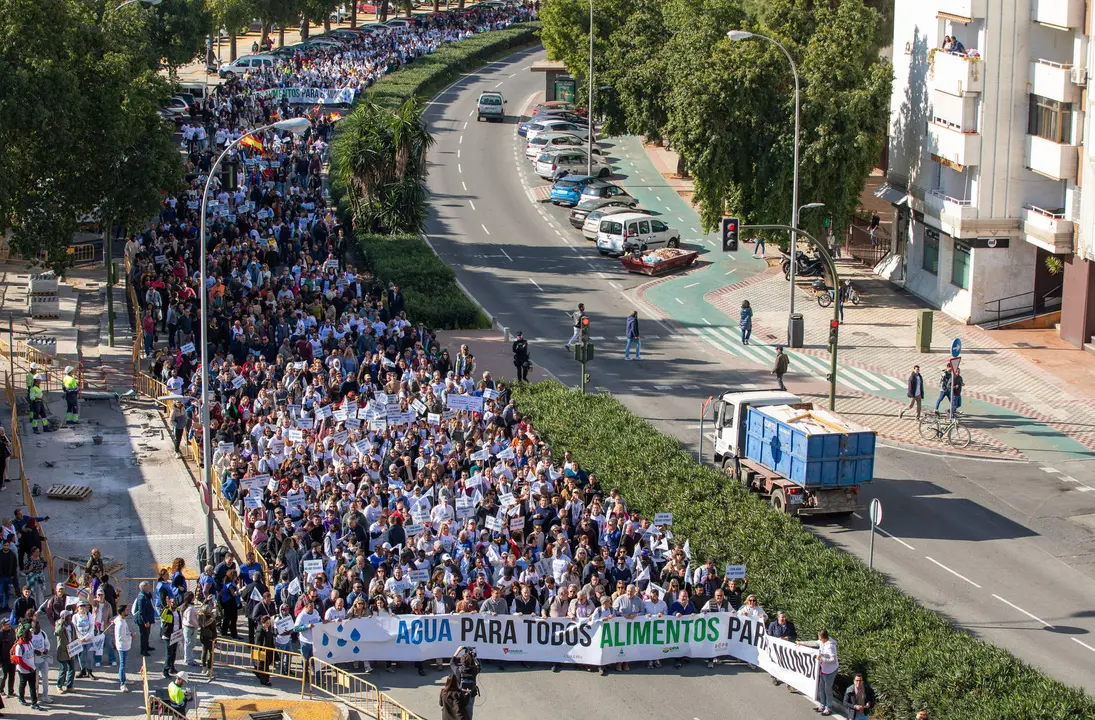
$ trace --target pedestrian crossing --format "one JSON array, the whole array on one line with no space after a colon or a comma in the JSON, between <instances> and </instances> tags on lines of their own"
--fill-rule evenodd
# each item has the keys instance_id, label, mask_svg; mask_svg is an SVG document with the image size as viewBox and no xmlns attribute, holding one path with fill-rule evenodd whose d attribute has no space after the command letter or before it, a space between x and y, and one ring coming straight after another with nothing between
<instances>
[{"instance_id":1,"label":"pedestrian crossing","mask_svg":"<svg viewBox=\"0 0 1095 720\"><path fill-rule=\"evenodd\" d=\"M774 362L776 347L751 338L749 345L742 345L739 331L725 326L689 327L691 332L704 342L722 351L770 368ZM876 393L884 391L905 390L905 385L898 380L875 372L838 364L837 383L856 391ZM785 349L789 356L791 372L802 372L826 380L831 366L827 360L808 354Z\"/></svg>"}]
</instances>

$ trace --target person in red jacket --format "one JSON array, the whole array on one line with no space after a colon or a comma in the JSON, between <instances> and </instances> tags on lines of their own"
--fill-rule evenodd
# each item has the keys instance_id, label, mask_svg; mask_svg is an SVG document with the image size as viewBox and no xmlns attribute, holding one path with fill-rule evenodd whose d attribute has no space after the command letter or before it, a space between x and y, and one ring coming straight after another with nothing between
<instances>
[{"instance_id":1,"label":"person in red jacket","mask_svg":"<svg viewBox=\"0 0 1095 720\"><path fill-rule=\"evenodd\" d=\"M38 695L36 683L36 672L33 647L31 643L31 632L29 626L24 626L11 654L19 676L19 700L22 705L27 705L25 698L27 688L29 685L31 698L31 706L36 710L42 710L38 704Z\"/></svg>"}]
</instances>

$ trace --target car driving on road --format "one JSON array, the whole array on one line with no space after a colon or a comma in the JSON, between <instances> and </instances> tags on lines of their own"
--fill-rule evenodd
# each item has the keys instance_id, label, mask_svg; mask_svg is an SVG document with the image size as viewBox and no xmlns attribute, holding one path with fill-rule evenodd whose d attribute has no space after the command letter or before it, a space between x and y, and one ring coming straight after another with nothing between
<instances>
[{"instance_id":1,"label":"car driving on road","mask_svg":"<svg viewBox=\"0 0 1095 720\"><path fill-rule=\"evenodd\" d=\"M484 119L490 120L504 121L505 117L505 113L504 109L505 101L501 93L494 91L488 91L481 94L478 99L477 104L477 122Z\"/></svg>"}]
</instances>

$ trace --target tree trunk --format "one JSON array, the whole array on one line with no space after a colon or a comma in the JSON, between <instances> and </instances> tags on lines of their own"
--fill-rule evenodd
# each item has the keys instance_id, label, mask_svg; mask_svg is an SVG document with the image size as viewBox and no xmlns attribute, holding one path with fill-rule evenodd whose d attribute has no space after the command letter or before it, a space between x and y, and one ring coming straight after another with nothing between
<instances>
[{"instance_id":1,"label":"tree trunk","mask_svg":"<svg viewBox=\"0 0 1095 720\"><path fill-rule=\"evenodd\" d=\"M325 32L330 32L331 26L330 13L325 14L323 22Z\"/></svg>"},{"instance_id":2,"label":"tree trunk","mask_svg":"<svg viewBox=\"0 0 1095 720\"><path fill-rule=\"evenodd\" d=\"M436 12L440 12L440 0L433 0L433 12L438 13Z\"/></svg>"},{"instance_id":3,"label":"tree trunk","mask_svg":"<svg viewBox=\"0 0 1095 720\"><path fill-rule=\"evenodd\" d=\"M235 61L237 58L237 36L234 30L230 35L230 61Z\"/></svg>"},{"instance_id":4,"label":"tree trunk","mask_svg":"<svg viewBox=\"0 0 1095 720\"><path fill-rule=\"evenodd\" d=\"M406 0L406 17L410 20L413 16L413 8L414 0Z\"/></svg>"},{"instance_id":5,"label":"tree trunk","mask_svg":"<svg viewBox=\"0 0 1095 720\"><path fill-rule=\"evenodd\" d=\"M678 177L689 177L687 165L683 157L683 156L678 155L678 157L676 173Z\"/></svg>"},{"instance_id":6,"label":"tree trunk","mask_svg":"<svg viewBox=\"0 0 1095 720\"><path fill-rule=\"evenodd\" d=\"M307 41L309 37L310 24L310 20L307 13L302 14L302 19L300 27L300 35L302 41Z\"/></svg>"},{"instance_id":7,"label":"tree trunk","mask_svg":"<svg viewBox=\"0 0 1095 720\"><path fill-rule=\"evenodd\" d=\"M357 5L357 0L351 0L350 21L350 28L357 28L357 14L358 10Z\"/></svg>"},{"instance_id":8,"label":"tree trunk","mask_svg":"<svg viewBox=\"0 0 1095 720\"><path fill-rule=\"evenodd\" d=\"M386 22L388 18L388 14L389 0L382 0L380 8L380 15L379 22Z\"/></svg>"},{"instance_id":9,"label":"tree trunk","mask_svg":"<svg viewBox=\"0 0 1095 720\"><path fill-rule=\"evenodd\" d=\"M285 27L283 23L281 26L280 24L278 29L279 43L279 47L285 47Z\"/></svg>"},{"instance_id":10,"label":"tree trunk","mask_svg":"<svg viewBox=\"0 0 1095 720\"><path fill-rule=\"evenodd\" d=\"M458 0L458 9L462 11L465 7L465 0Z\"/></svg>"},{"instance_id":11,"label":"tree trunk","mask_svg":"<svg viewBox=\"0 0 1095 720\"><path fill-rule=\"evenodd\" d=\"M262 18L262 27L260 43L260 51L264 51L269 38L269 32L270 22L268 18Z\"/></svg>"}]
</instances>

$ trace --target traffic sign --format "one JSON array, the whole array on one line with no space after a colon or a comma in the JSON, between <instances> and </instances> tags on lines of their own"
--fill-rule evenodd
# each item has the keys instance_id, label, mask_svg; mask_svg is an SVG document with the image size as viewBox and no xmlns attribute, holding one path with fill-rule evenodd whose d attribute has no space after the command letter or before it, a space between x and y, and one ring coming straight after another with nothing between
<instances>
[{"instance_id":1,"label":"traffic sign","mask_svg":"<svg viewBox=\"0 0 1095 720\"><path fill-rule=\"evenodd\" d=\"M882 504L878 498L873 498L870 504L870 517L873 525L881 525L883 515Z\"/></svg>"},{"instance_id":2,"label":"traffic sign","mask_svg":"<svg viewBox=\"0 0 1095 720\"><path fill-rule=\"evenodd\" d=\"M955 338L952 343L951 348L951 355L956 358L960 356L962 348L962 343L960 338Z\"/></svg>"}]
</instances>

